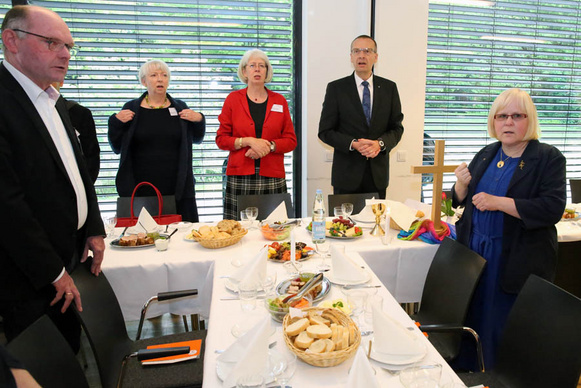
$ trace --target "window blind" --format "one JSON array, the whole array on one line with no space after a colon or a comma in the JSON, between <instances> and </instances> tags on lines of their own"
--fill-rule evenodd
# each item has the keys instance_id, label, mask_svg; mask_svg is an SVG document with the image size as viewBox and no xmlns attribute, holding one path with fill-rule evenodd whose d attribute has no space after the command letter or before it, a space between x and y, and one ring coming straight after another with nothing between
<instances>
[{"instance_id":1,"label":"window blind","mask_svg":"<svg viewBox=\"0 0 581 388\"><path fill-rule=\"evenodd\" d=\"M139 97L146 89L138 81L138 71L141 64L151 59L163 59L171 68L171 78L168 92L175 98L185 101L191 109L202 112L206 117L206 134L203 144L193 146L192 165L196 179L196 196L201 221L222 219L222 201L225 184L225 159L228 153L218 149L215 143L215 134L219 126L218 117L224 100L231 91L245 87L236 74L239 62L244 52L252 48L259 48L267 53L274 69L273 81L266 86L282 94L288 100L292 118L295 106L295 84L293 72L293 0L169 0L146 2L121 1L57 0L32 2L56 12L65 20L81 50L70 62L69 70L61 92L65 98L77 101L91 110L95 119L101 151L101 169L96 187L102 212L114 212L116 199L115 178L120 157L111 151L107 138L107 122L110 115L118 112L126 101ZM285 159L289 192L293 187L293 160L290 152ZM2 19L11 5L2 4L0 9Z\"/></svg>"},{"instance_id":2,"label":"window blind","mask_svg":"<svg viewBox=\"0 0 581 388\"><path fill-rule=\"evenodd\" d=\"M580 100L581 96L581 2L562 0L532 0L478 1L430 0L429 13L425 119L425 161L434 156L431 139L444 139L446 143L445 163L451 165L470 161L478 150L496 140L487 136L487 115L492 102L499 93L508 88L517 87L529 92L538 110L541 129L541 141L556 146L567 157L567 178L581 178L581 134L579 125L581 120ZM444 188L449 189L455 181L455 174L446 174ZM427 199L432 197L430 182L423 184L423 194Z\"/></svg>"}]
</instances>

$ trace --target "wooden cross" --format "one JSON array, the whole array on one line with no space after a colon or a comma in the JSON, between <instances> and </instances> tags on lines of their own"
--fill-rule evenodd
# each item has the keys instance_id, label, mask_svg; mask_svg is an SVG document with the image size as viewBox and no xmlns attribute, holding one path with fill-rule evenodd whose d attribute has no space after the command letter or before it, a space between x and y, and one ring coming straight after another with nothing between
<instances>
[{"instance_id":1,"label":"wooden cross","mask_svg":"<svg viewBox=\"0 0 581 388\"><path fill-rule=\"evenodd\" d=\"M436 140L435 143L434 162L433 166L411 166L411 172L415 174L425 173L429 173L433 174L433 187L432 210L431 218L434 223L434 228L436 231L440 231L444 229L441 223L441 214L442 192L443 174L453 172L458 167L457 165L451 166L444 166L444 156L445 140Z\"/></svg>"}]
</instances>

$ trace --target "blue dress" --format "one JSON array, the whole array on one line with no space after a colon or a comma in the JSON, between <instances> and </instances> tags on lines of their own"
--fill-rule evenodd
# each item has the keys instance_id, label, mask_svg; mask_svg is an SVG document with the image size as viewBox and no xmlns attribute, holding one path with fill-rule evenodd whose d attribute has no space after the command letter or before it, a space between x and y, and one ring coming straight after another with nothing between
<instances>
[{"instance_id":1,"label":"blue dress","mask_svg":"<svg viewBox=\"0 0 581 388\"><path fill-rule=\"evenodd\" d=\"M494 366L500 336L504 328L508 314L516 299L517 294L509 294L503 291L500 284L501 259L504 213L500 211L481 211L474 208L472 220L472 233L469 247L487 260L487 264L474 295L467 317L466 326L473 328L479 334L482 344L486 369ZM482 178L477 185L475 194L482 192L501 197L505 196L512 177L520 158L508 158L502 168L497 167L496 161L500 160L500 147L499 151L488 167ZM463 347L458 366L473 370L476 370L474 346L468 345Z\"/></svg>"}]
</instances>

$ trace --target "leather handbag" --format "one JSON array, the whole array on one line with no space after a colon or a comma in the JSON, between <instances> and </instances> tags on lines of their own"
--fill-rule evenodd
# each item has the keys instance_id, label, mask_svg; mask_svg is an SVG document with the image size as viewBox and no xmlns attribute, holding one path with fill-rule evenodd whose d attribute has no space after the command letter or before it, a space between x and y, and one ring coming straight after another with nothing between
<instances>
[{"instance_id":1,"label":"leather handbag","mask_svg":"<svg viewBox=\"0 0 581 388\"><path fill-rule=\"evenodd\" d=\"M158 212L157 215L152 214L152 216L159 225L165 225L182 221L182 216L178 214L163 214L163 206L164 200L159 190L154 185L149 182L140 182L134 189L131 197L130 206L130 217L117 217L117 222L116 227L128 227L136 225L138 220L134 213L134 205L136 192L140 187L148 185L153 188L156 193L157 197ZM175 197L171 196L165 198L173 199L175 202ZM148 197L136 197L139 198L150 198Z\"/></svg>"}]
</instances>

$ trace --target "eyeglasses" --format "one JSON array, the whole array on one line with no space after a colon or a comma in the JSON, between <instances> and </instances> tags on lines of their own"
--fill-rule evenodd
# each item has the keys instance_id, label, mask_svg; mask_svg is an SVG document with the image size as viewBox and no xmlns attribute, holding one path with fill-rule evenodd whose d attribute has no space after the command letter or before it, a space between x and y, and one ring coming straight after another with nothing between
<instances>
[{"instance_id":1,"label":"eyeglasses","mask_svg":"<svg viewBox=\"0 0 581 388\"><path fill-rule=\"evenodd\" d=\"M78 52L80 48L78 45L71 45L58 40L57 39L44 36L26 31L19 29L12 29L15 31L20 32L38 37L44 39L46 42L50 51L56 52L60 51L65 46L69 52L71 56L75 56Z\"/></svg>"},{"instance_id":2,"label":"eyeglasses","mask_svg":"<svg viewBox=\"0 0 581 388\"><path fill-rule=\"evenodd\" d=\"M261 70L262 70L266 69L266 65L261 63L262 64L249 64L245 66L249 67L251 70L255 70L257 68Z\"/></svg>"},{"instance_id":3,"label":"eyeglasses","mask_svg":"<svg viewBox=\"0 0 581 388\"><path fill-rule=\"evenodd\" d=\"M505 121L510 117L514 121L520 121L528 117L527 114L520 113L517 113L513 114L498 114L494 116L494 119L498 121Z\"/></svg>"},{"instance_id":4,"label":"eyeglasses","mask_svg":"<svg viewBox=\"0 0 581 388\"><path fill-rule=\"evenodd\" d=\"M351 49L351 54L357 55L361 53L365 54L363 55L368 55L372 54L376 52L376 50L372 48L355 48Z\"/></svg>"}]
</instances>

